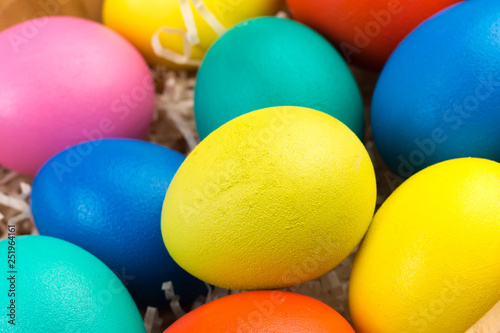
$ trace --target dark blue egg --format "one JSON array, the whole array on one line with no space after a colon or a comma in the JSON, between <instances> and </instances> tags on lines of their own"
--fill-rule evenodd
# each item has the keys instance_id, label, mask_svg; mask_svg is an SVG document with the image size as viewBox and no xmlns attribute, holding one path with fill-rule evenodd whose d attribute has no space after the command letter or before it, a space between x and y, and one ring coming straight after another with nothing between
<instances>
[{"instance_id":1,"label":"dark blue egg","mask_svg":"<svg viewBox=\"0 0 500 333\"><path fill-rule=\"evenodd\" d=\"M161 213L163 201L168 187L175 173L184 160L184 156L172 150L151 143L133 140L119 139L108 139L84 143L70 148L58 154L46 163L34 180L31 205L35 222L40 234L60 238L75 244L95 255L111 268L122 280L139 306L149 306L164 307L168 305L161 287L163 282L172 281L176 293L181 295L181 301L188 302L207 291L204 283L190 275L177 265L169 255L163 243L161 232Z\"/></svg>"},{"instance_id":2,"label":"dark blue egg","mask_svg":"<svg viewBox=\"0 0 500 333\"><path fill-rule=\"evenodd\" d=\"M388 166L401 176L406 177L428 166L449 159L464 157L477 157L500 161L500 2L496 0L470 0L446 9L422 24L401 43L389 60L379 78L372 102L371 123L376 146Z\"/></svg>"}]
</instances>

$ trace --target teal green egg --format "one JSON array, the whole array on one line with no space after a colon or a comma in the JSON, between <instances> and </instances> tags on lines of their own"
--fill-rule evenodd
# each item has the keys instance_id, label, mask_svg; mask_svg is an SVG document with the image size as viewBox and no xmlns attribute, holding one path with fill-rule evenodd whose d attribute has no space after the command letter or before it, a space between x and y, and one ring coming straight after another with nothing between
<instances>
[{"instance_id":1,"label":"teal green egg","mask_svg":"<svg viewBox=\"0 0 500 333\"><path fill-rule=\"evenodd\" d=\"M2 278L0 280L2 312L2 320L0 324L0 332L45 332L58 333L72 332L87 333L124 332L145 333L145 329L140 313L124 285L116 275L96 257L75 245L55 238L43 236L20 236L11 240L7 239L0 242L0 253L5 259ZM124 281L134 278L123 275ZM12 261L7 263L8 254ZM7 264L14 266L7 269Z\"/></svg>"},{"instance_id":2,"label":"teal green egg","mask_svg":"<svg viewBox=\"0 0 500 333\"><path fill-rule=\"evenodd\" d=\"M214 43L207 53L199 70L195 90L195 120L201 140L220 126L241 115L259 109L278 106L295 106L312 108L331 115L345 124L362 140L364 131L364 110L360 91L348 66L333 46L323 37L311 29L301 24L290 20L272 17L266 17L249 20L239 24L228 31Z\"/></svg>"}]
</instances>

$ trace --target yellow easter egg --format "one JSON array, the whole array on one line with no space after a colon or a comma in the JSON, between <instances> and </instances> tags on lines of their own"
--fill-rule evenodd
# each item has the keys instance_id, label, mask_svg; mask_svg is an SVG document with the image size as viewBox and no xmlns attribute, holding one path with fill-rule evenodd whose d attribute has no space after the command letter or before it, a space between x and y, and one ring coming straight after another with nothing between
<instances>
[{"instance_id":1,"label":"yellow easter egg","mask_svg":"<svg viewBox=\"0 0 500 333\"><path fill-rule=\"evenodd\" d=\"M191 69L198 66L205 53L215 40L228 29L240 22L253 17L272 15L276 14L282 6L282 0L121 0L105 0L103 11L103 20L106 25L120 33L136 46L150 64L161 64L174 69Z\"/></svg>"},{"instance_id":2,"label":"yellow easter egg","mask_svg":"<svg viewBox=\"0 0 500 333\"><path fill-rule=\"evenodd\" d=\"M309 281L326 273L348 256L365 234L373 215L376 198L376 183L372 162L362 143L348 127L329 115L312 109L293 107L275 107L251 112L236 118L214 131L189 155L172 180L165 198L162 214L162 233L167 249L175 261L191 274L213 285L242 290L283 288Z\"/></svg>"},{"instance_id":3,"label":"yellow easter egg","mask_svg":"<svg viewBox=\"0 0 500 333\"><path fill-rule=\"evenodd\" d=\"M464 333L500 300L500 163L474 158L466 158L447 161L429 167L413 176L396 190L378 211L356 256L350 282L350 309L357 333Z\"/></svg>"}]
</instances>

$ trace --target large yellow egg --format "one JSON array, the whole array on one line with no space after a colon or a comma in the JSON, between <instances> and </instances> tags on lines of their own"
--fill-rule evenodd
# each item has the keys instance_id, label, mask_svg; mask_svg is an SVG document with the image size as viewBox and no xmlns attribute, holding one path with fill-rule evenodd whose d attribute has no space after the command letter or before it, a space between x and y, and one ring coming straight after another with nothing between
<instances>
[{"instance_id":1,"label":"large yellow egg","mask_svg":"<svg viewBox=\"0 0 500 333\"><path fill-rule=\"evenodd\" d=\"M377 213L355 259L350 285L350 308L357 333L464 333L500 300L500 164L485 159L467 158L447 161L427 168L413 176L394 192Z\"/></svg>"},{"instance_id":2,"label":"large yellow egg","mask_svg":"<svg viewBox=\"0 0 500 333\"><path fill-rule=\"evenodd\" d=\"M183 68L187 69L196 67L196 65L175 63L164 58L157 56L153 50L152 39L157 31L163 27L173 28L186 32L188 26L195 26L200 43L188 47L192 53L190 60L195 62L201 60L208 49L221 33L223 29L228 29L240 22L253 17L272 15L276 14L282 6L282 0L132 0L105 0L103 11L103 20L106 25L120 33L136 46L150 64L162 64L175 69ZM186 54L184 41L180 34L174 31L158 33L159 41L164 48L179 54ZM195 24L190 24L190 14ZM215 30L218 26L222 30Z\"/></svg>"},{"instance_id":3,"label":"large yellow egg","mask_svg":"<svg viewBox=\"0 0 500 333\"><path fill-rule=\"evenodd\" d=\"M363 145L349 128L331 116L315 110L296 107L275 107L252 112L231 120L208 136L184 161L171 183L165 199L162 215L162 234L168 251L178 264L193 275L216 286L242 290L283 288L306 282L326 273L343 260L359 243L366 231L373 216L376 198L376 183L372 163Z\"/></svg>"}]
</instances>

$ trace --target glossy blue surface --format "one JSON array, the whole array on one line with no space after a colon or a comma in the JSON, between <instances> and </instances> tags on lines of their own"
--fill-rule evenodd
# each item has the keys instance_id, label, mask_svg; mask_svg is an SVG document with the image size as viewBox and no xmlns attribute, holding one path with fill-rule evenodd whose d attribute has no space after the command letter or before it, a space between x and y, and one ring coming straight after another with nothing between
<instances>
[{"instance_id":1,"label":"glossy blue surface","mask_svg":"<svg viewBox=\"0 0 500 333\"><path fill-rule=\"evenodd\" d=\"M175 291L185 303L207 291L205 285L180 268L169 255L163 243L160 226L162 205L169 184L185 157L177 152L151 143L133 140L119 139L108 139L80 144L64 151L52 158L40 171L34 180L31 205L36 225L41 234L60 238L76 244L95 255L110 267L122 279L139 306L166 306L167 302L161 289L163 282L173 280Z\"/></svg>"},{"instance_id":2,"label":"glossy blue surface","mask_svg":"<svg viewBox=\"0 0 500 333\"><path fill-rule=\"evenodd\" d=\"M376 146L384 160L392 170L405 178L430 165L449 159L464 157L482 157L500 162L500 2L492 0L470 0L445 10L422 24L400 44L387 63L378 81L372 103L371 123Z\"/></svg>"}]
</instances>

